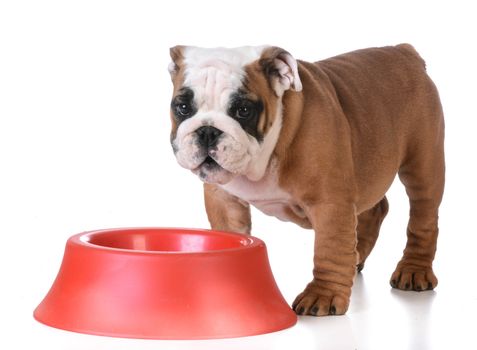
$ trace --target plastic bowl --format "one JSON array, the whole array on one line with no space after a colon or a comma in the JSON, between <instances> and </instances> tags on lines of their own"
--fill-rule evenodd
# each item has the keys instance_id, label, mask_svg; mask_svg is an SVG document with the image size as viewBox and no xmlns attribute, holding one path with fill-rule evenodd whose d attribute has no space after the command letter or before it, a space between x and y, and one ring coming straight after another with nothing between
<instances>
[{"instance_id":1,"label":"plastic bowl","mask_svg":"<svg viewBox=\"0 0 477 350\"><path fill-rule=\"evenodd\" d=\"M262 334L277 331L293 326L298 319L282 296L272 275L264 242L257 238L239 234L206 230L167 228L134 228L92 231L72 236L67 242L62 264L57 277L49 292L34 312L34 317L40 322L53 327L82 333L120 337L162 339L200 339L238 337Z\"/></svg>"}]
</instances>

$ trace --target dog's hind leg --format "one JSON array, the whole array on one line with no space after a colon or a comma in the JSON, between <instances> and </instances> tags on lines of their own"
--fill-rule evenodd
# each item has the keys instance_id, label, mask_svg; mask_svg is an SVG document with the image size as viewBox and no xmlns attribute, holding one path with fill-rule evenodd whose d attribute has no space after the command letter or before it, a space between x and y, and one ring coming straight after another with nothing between
<instances>
[{"instance_id":1,"label":"dog's hind leg","mask_svg":"<svg viewBox=\"0 0 477 350\"><path fill-rule=\"evenodd\" d=\"M388 211L389 207L386 197L385 197L380 201L374 207L362 213L358 216L357 233L357 249L359 256L359 262L357 267L359 273L363 268L366 260L373 248L378 237L381 225Z\"/></svg>"},{"instance_id":2,"label":"dog's hind leg","mask_svg":"<svg viewBox=\"0 0 477 350\"><path fill-rule=\"evenodd\" d=\"M444 144L444 123L442 117L433 120L431 124L422 126L428 128L425 137L417 138L412 151L399 170L399 176L406 189L410 205L410 217L407 229L407 243L403 253L403 256L391 278L391 286L399 289L421 291L435 288L438 282L432 268L432 264L436 250L438 231L438 210L443 196L445 177Z\"/></svg>"}]
</instances>

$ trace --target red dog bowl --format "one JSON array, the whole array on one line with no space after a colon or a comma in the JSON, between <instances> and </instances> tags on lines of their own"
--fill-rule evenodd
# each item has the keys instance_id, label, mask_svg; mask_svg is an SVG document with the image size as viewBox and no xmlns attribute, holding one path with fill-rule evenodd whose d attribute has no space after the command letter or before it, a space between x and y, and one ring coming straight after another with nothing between
<instances>
[{"instance_id":1,"label":"red dog bowl","mask_svg":"<svg viewBox=\"0 0 477 350\"><path fill-rule=\"evenodd\" d=\"M49 292L34 313L34 317L44 324L58 328L83 333L121 337L164 339L198 339L249 336L277 331L293 326L298 320L279 291L271 271L264 242L257 238L239 234L204 230L160 228L136 228L132 229L113 229L88 232L72 236L67 242L63 260L59 273Z\"/></svg>"}]
</instances>

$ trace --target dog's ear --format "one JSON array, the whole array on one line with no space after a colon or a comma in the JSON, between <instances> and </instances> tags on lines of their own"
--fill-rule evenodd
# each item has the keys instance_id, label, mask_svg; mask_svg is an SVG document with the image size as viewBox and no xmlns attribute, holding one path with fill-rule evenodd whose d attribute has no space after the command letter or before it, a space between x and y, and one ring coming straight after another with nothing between
<instances>
[{"instance_id":1,"label":"dog's ear","mask_svg":"<svg viewBox=\"0 0 477 350\"><path fill-rule=\"evenodd\" d=\"M169 65L168 67L169 73L170 73L172 77L178 72L182 64L184 58L183 54L184 52L185 46L181 45L178 45L170 48L170 56L172 60Z\"/></svg>"},{"instance_id":2,"label":"dog's ear","mask_svg":"<svg viewBox=\"0 0 477 350\"><path fill-rule=\"evenodd\" d=\"M267 47L262 52L259 62L264 74L269 80L273 89L274 89L278 96L282 96L284 92L290 89L294 91L302 91L302 84L298 72L298 65L296 60L290 53L283 49L278 47Z\"/></svg>"}]
</instances>

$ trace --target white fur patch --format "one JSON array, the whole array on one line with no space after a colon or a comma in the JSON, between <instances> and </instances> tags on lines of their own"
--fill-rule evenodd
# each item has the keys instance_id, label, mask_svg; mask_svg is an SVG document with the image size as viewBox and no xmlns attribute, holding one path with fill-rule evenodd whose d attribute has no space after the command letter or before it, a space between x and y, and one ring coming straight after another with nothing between
<instances>
[{"instance_id":1,"label":"white fur patch","mask_svg":"<svg viewBox=\"0 0 477 350\"><path fill-rule=\"evenodd\" d=\"M241 87L244 74L244 66L251 63L259 58L265 46L254 47L248 46L230 49L224 48L210 48L189 47L185 48L184 52L185 76L184 85L190 87L194 92L195 99L200 111L223 110L226 108L231 93L236 92Z\"/></svg>"},{"instance_id":2,"label":"white fur patch","mask_svg":"<svg viewBox=\"0 0 477 350\"><path fill-rule=\"evenodd\" d=\"M248 178L244 176L235 177L228 183L221 185L222 188L233 195L249 203L265 214L276 217L283 221L291 221L292 219L288 214L289 209L296 215L300 217L305 217L304 213L296 203L294 203L290 194L280 188L278 184L278 177L276 161L272 160L270 166L266 171L263 177L258 181L252 181Z\"/></svg>"},{"instance_id":3,"label":"white fur patch","mask_svg":"<svg viewBox=\"0 0 477 350\"><path fill-rule=\"evenodd\" d=\"M253 181L244 176L235 177L230 183L220 186L225 190L231 194L249 203L253 203L263 201L280 201L287 200L291 198L289 194L279 188L278 183L278 168L276 160L272 160L270 166L262 178L257 181Z\"/></svg>"}]
</instances>

